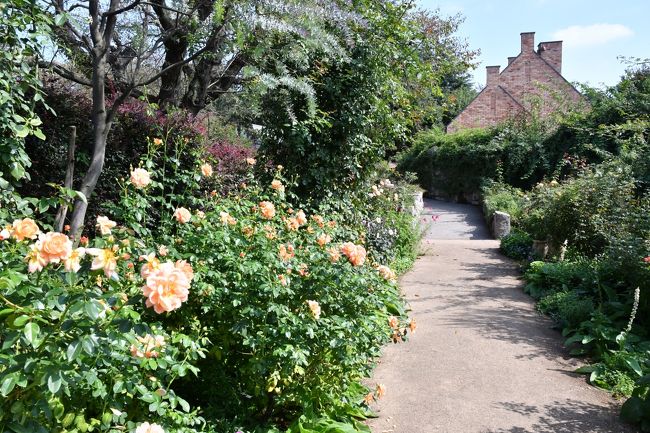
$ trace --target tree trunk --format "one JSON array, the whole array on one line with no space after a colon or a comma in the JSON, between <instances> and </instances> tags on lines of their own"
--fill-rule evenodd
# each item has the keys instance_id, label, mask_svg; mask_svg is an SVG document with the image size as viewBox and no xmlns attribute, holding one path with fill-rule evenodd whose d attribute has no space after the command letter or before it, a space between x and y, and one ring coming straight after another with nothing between
<instances>
[{"instance_id":1,"label":"tree trunk","mask_svg":"<svg viewBox=\"0 0 650 433\"><path fill-rule=\"evenodd\" d=\"M88 200L94 191L103 168L108 134L110 130L112 121L108 118L106 108L105 89L106 67L106 51L100 46L95 49L95 55L93 61L92 94L93 153L90 165L82 181L80 190ZM87 206L87 203L82 200L78 199L75 201L74 210L71 219L71 227L70 234L77 240L83 228Z\"/></svg>"}]
</instances>

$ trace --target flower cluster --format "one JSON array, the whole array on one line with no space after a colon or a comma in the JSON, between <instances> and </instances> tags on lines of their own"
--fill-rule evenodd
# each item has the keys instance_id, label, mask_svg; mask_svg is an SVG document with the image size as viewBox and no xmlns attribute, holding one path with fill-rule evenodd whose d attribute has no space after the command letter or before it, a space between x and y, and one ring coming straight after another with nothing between
<instances>
[{"instance_id":1,"label":"flower cluster","mask_svg":"<svg viewBox=\"0 0 650 433\"><path fill-rule=\"evenodd\" d=\"M353 266L361 266L365 263L366 257L366 252L365 248L361 245L356 245L351 242L346 242L341 246L340 250L348 259Z\"/></svg>"}]
</instances>

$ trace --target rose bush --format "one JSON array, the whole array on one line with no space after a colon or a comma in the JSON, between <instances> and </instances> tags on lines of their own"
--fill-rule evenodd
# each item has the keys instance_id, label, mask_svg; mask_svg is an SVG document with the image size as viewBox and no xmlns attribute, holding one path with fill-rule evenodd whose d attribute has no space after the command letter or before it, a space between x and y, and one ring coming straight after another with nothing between
<instances>
[{"instance_id":1,"label":"rose bush","mask_svg":"<svg viewBox=\"0 0 650 433\"><path fill-rule=\"evenodd\" d=\"M409 321L397 285L390 254L380 255L368 245L364 226L347 212L303 206L290 193L291 180L283 178L281 168L265 174L273 180L259 184L253 176L253 160L240 186L225 196L215 192L206 160L197 155L190 170L171 160L161 167L148 158L116 184L122 191L121 201L110 206L110 213L96 217L96 238L82 237L78 246L64 234L51 232L43 223L21 219L3 221L7 235L0 243L2 298L0 348L0 421L15 431L225 431L234 426L250 429L326 431L328 423L345 422L355 430L368 430L354 419L364 416L366 405L386 392L382 385L370 394L359 382L368 375L383 343L404 341L415 328L415 321ZM390 202L385 221L396 215L407 220L395 191L386 192L385 197L368 197L370 212L377 213ZM151 144L151 152L164 151L165 143Z\"/></svg>"}]
</instances>

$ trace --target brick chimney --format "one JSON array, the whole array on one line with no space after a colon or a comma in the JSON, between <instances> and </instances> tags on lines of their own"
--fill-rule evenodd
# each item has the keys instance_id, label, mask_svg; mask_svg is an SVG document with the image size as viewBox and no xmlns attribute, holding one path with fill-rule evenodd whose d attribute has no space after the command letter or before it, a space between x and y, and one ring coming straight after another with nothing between
<instances>
[{"instance_id":1,"label":"brick chimney","mask_svg":"<svg viewBox=\"0 0 650 433\"><path fill-rule=\"evenodd\" d=\"M554 68L559 73L561 73L562 61L562 41L551 41L549 42L542 42L538 44L538 54Z\"/></svg>"},{"instance_id":2,"label":"brick chimney","mask_svg":"<svg viewBox=\"0 0 650 433\"><path fill-rule=\"evenodd\" d=\"M526 53L534 51L534 38L535 32L525 32L520 34L521 36L521 51L522 53Z\"/></svg>"},{"instance_id":3,"label":"brick chimney","mask_svg":"<svg viewBox=\"0 0 650 433\"><path fill-rule=\"evenodd\" d=\"M486 69L486 87L489 86L497 84L499 80L500 66L487 66Z\"/></svg>"},{"instance_id":4,"label":"brick chimney","mask_svg":"<svg viewBox=\"0 0 650 433\"><path fill-rule=\"evenodd\" d=\"M509 65L518 57L514 56L516 57L508 57L508 65Z\"/></svg>"}]
</instances>

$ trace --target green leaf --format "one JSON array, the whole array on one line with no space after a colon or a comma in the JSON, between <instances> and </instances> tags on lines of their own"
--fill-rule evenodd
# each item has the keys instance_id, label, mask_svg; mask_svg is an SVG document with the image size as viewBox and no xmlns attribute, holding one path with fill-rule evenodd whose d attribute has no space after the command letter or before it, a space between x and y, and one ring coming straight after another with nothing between
<instances>
[{"instance_id":1,"label":"green leaf","mask_svg":"<svg viewBox=\"0 0 650 433\"><path fill-rule=\"evenodd\" d=\"M47 381L48 389L54 394L58 392L61 386L62 382L62 378L59 371L49 375Z\"/></svg>"},{"instance_id":2,"label":"green leaf","mask_svg":"<svg viewBox=\"0 0 650 433\"><path fill-rule=\"evenodd\" d=\"M67 360L70 362L77 358L81 351L81 344L79 341L75 341L69 344L66 352Z\"/></svg>"},{"instance_id":3,"label":"green leaf","mask_svg":"<svg viewBox=\"0 0 650 433\"><path fill-rule=\"evenodd\" d=\"M38 338L40 333L40 329L39 325L34 322L30 322L23 328L23 333L27 341L35 348L38 344Z\"/></svg>"},{"instance_id":4,"label":"green leaf","mask_svg":"<svg viewBox=\"0 0 650 433\"><path fill-rule=\"evenodd\" d=\"M30 320L30 317L26 315L23 315L16 317L13 322L13 326L17 328L19 328L21 327Z\"/></svg>"},{"instance_id":5,"label":"green leaf","mask_svg":"<svg viewBox=\"0 0 650 433\"><path fill-rule=\"evenodd\" d=\"M33 135L38 138L45 141L46 137L40 128L37 128L33 130Z\"/></svg>"},{"instance_id":6,"label":"green leaf","mask_svg":"<svg viewBox=\"0 0 650 433\"><path fill-rule=\"evenodd\" d=\"M64 25L67 21L68 17L67 18L67 14L57 14L54 19L54 23L56 26L60 26Z\"/></svg>"},{"instance_id":7,"label":"green leaf","mask_svg":"<svg viewBox=\"0 0 650 433\"><path fill-rule=\"evenodd\" d=\"M86 196L80 191L75 191L75 193L76 197L84 203L87 204L88 202Z\"/></svg>"},{"instance_id":8,"label":"green leaf","mask_svg":"<svg viewBox=\"0 0 650 433\"><path fill-rule=\"evenodd\" d=\"M629 359L625 359L626 362L634 371L636 373L640 376L643 376L643 372L641 367L637 359L633 358Z\"/></svg>"},{"instance_id":9,"label":"green leaf","mask_svg":"<svg viewBox=\"0 0 650 433\"><path fill-rule=\"evenodd\" d=\"M98 318L100 311L100 309L97 303L93 300L90 300L86 302L84 306L84 310L90 319L94 321Z\"/></svg>"},{"instance_id":10,"label":"green leaf","mask_svg":"<svg viewBox=\"0 0 650 433\"><path fill-rule=\"evenodd\" d=\"M628 399L622 406L620 414L620 418L624 421L632 423L636 423L640 422L644 415L645 408L646 404L641 398L635 396Z\"/></svg>"},{"instance_id":11,"label":"green leaf","mask_svg":"<svg viewBox=\"0 0 650 433\"><path fill-rule=\"evenodd\" d=\"M16 384L16 375L17 374L14 373L7 375L2 382L0 386L0 394L4 397L8 396L11 391L12 391Z\"/></svg>"},{"instance_id":12,"label":"green leaf","mask_svg":"<svg viewBox=\"0 0 650 433\"><path fill-rule=\"evenodd\" d=\"M592 365L586 365L574 370L575 373L584 374L589 374L595 371L596 370L596 366Z\"/></svg>"},{"instance_id":13,"label":"green leaf","mask_svg":"<svg viewBox=\"0 0 650 433\"><path fill-rule=\"evenodd\" d=\"M190 409L190 407L189 403L185 400L179 397L178 396L177 400L184 412L189 413Z\"/></svg>"}]
</instances>

